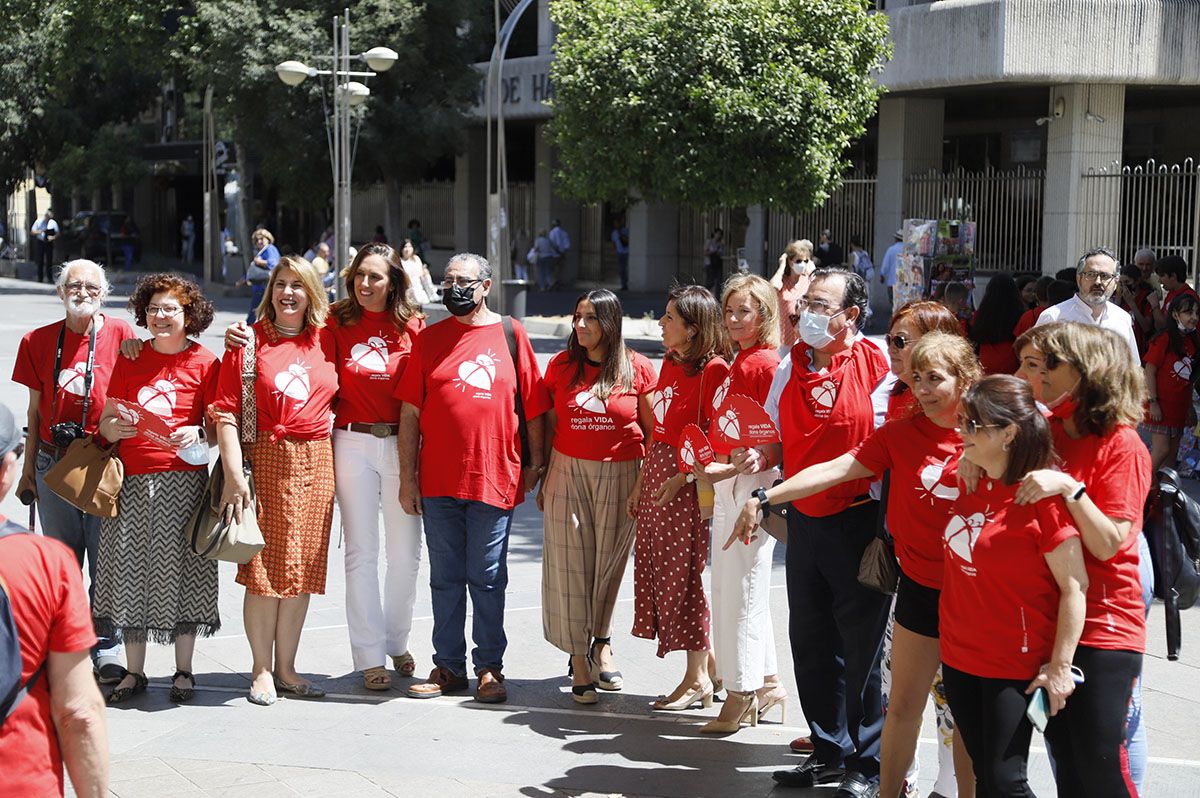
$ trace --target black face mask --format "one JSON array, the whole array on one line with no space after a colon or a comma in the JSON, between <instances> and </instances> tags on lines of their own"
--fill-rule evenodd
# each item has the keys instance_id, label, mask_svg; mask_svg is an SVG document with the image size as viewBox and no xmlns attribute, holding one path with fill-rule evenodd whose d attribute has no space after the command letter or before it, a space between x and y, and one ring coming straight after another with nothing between
<instances>
[{"instance_id":1,"label":"black face mask","mask_svg":"<svg viewBox=\"0 0 1200 798\"><path fill-rule=\"evenodd\" d=\"M475 311L479 304L474 298L475 286L464 287L453 285L444 291L443 300L449 312L458 317L466 316Z\"/></svg>"}]
</instances>

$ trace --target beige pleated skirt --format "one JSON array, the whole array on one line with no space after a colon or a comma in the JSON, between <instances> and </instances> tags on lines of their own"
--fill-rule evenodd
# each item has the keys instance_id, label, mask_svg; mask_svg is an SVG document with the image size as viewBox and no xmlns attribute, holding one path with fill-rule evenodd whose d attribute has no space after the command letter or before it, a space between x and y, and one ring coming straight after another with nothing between
<instances>
[{"instance_id":1,"label":"beige pleated skirt","mask_svg":"<svg viewBox=\"0 0 1200 798\"><path fill-rule=\"evenodd\" d=\"M546 478L544 501L543 618L545 640L567 653L580 656L588 654L593 637L609 637L613 612L634 539L634 521L627 516L626 504L636 482L640 461L604 462L573 458L556 451L552 454Z\"/></svg>"}]
</instances>

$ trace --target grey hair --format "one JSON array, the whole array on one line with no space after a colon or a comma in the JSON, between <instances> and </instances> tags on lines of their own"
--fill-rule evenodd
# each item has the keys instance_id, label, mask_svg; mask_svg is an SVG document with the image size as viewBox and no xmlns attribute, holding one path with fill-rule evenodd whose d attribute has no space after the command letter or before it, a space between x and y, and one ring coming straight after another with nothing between
<instances>
[{"instance_id":1,"label":"grey hair","mask_svg":"<svg viewBox=\"0 0 1200 798\"><path fill-rule=\"evenodd\" d=\"M474 253L464 252L453 255L447 263L447 268L456 262L461 262L477 266L480 280L488 280L492 279L492 269L488 261L483 257Z\"/></svg>"},{"instance_id":2,"label":"grey hair","mask_svg":"<svg viewBox=\"0 0 1200 798\"><path fill-rule=\"evenodd\" d=\"M1158 259L1156 253L1152 248L1145 247L1138 250L1134 255L1134 260L1142 256L1148 256L1152 261L1157 262Z\"/></svg>"},{"instance_id":3,"label":"grey hair","mask_svg":"<svg viewBox=\"0 0 1200 798\"><path fill-rule=\"evenodd\" d=\"M1076 270L1077 273L1082 272L1088 259L1097 256L1106 256L1112 259L1115 265L1117 273L1119 274L1121 265L1119 259L1112 249L1105 247L1098 247L1091 249L1081 255L1077 263Z\"/></svg>"},{"instance_id":4,"label":"grey hair","mask_svg":"<svg viewBox=\"0 0 1200 798\"><path fill-rule=\"evenodd\" d=\"M81 258L65 262L60 269L56 278L55 285L57 290L64 293L68 275L73 268L80 267L92 268L98 271L102 288L101 298L105 297L110 293L111 287L103 266L91 260Z\"/></svg>"}]
</instances>

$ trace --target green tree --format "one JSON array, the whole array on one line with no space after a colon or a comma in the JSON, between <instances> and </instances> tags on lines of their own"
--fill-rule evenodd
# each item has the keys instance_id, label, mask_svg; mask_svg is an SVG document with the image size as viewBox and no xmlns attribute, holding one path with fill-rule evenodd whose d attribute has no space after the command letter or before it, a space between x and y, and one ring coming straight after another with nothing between
<instances>
[{"instance_id":1,"label":"green tree","mask_svg":"<svg viewBox=\"0 0 1200 798\"><path fill-rule=\"evenodd\" d=\"M559 28L551 74L556 94L550 131L559 149L560 168L556 176L564 193L583 201L622 201L630 195L707 207L765 204L799 212L824 202L848 164L843 153L875 111L881 90L872 77L890 55L886 17L868 12L864 0L555 0L550 11Z\"/></svg>"}]
</instances>

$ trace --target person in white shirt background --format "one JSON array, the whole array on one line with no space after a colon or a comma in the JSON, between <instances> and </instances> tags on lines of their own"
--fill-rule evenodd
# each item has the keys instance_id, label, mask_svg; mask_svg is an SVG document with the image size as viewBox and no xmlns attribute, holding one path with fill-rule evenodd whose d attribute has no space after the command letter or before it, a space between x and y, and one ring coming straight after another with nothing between
<instances>
[{"instance_id":1,"label":"person in white shirt background","mask_svg":"<svg viewBox=\"0 0 1200 798\"><path fill-rule=\"evenodd\" d=\"M1140 357L1129 313L1109 301L1118 286L1119 263L1115 254L1108 248L1098 247L1085 252L1079 259L1076 268L1077 293L1069 299L1051 306L1042 312L1034 326L1039 326L1060 321L1070 321L1101 326L1112 330L1120 335L1128 344L1134 362L1140 365Z\"/></svg>"}]
</instances>

